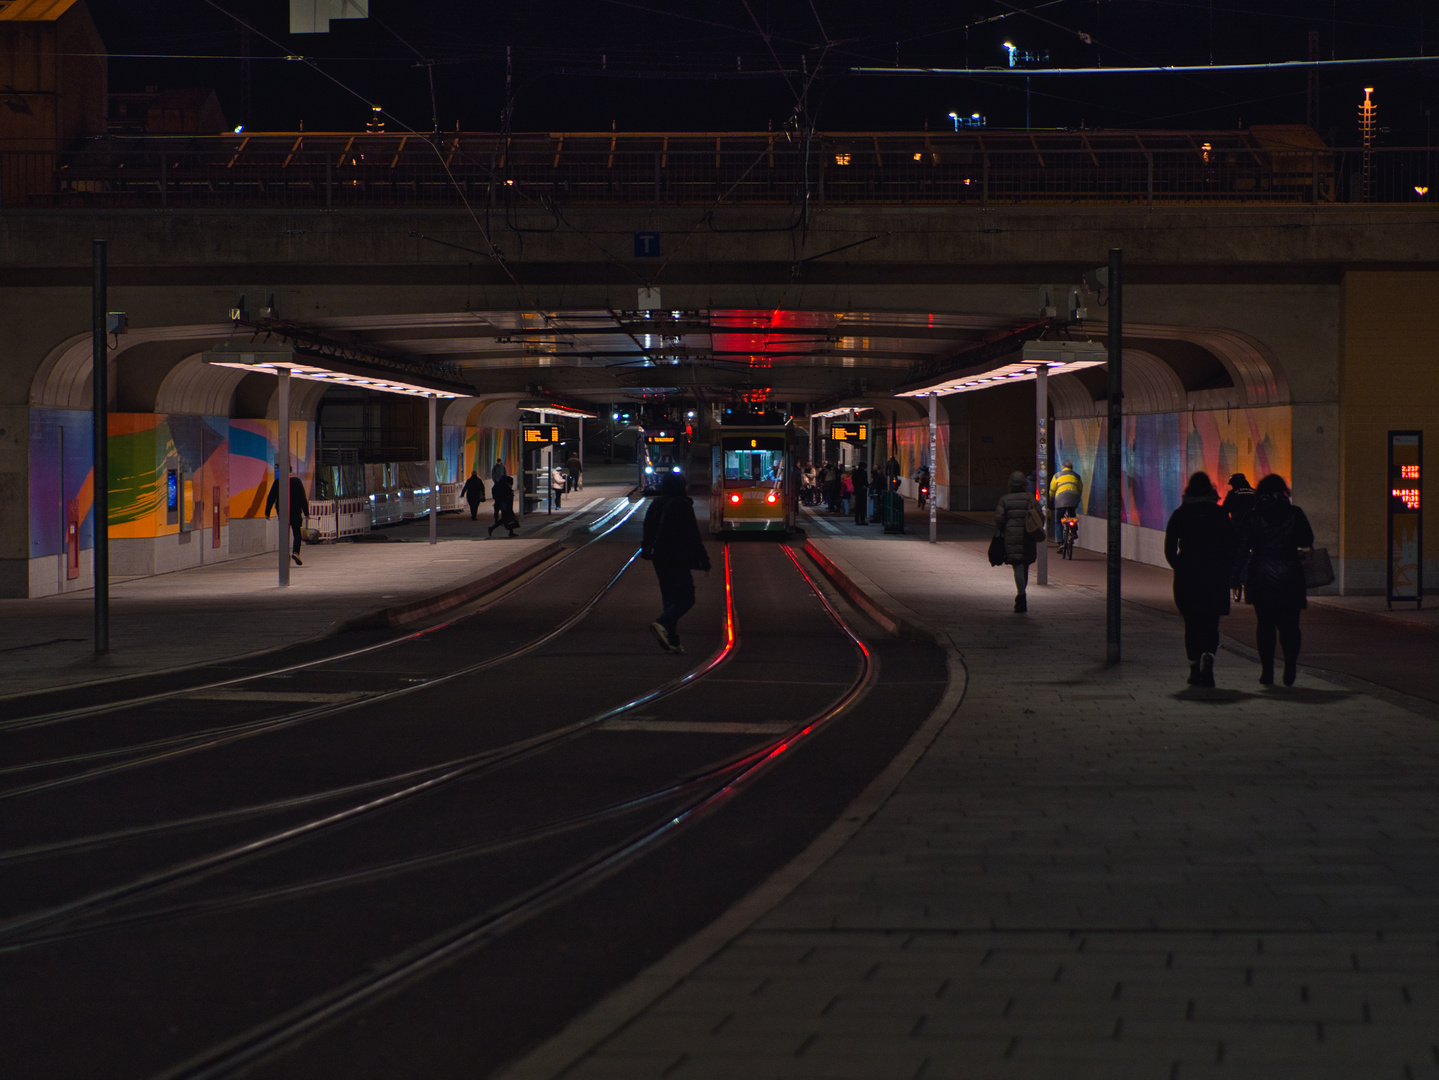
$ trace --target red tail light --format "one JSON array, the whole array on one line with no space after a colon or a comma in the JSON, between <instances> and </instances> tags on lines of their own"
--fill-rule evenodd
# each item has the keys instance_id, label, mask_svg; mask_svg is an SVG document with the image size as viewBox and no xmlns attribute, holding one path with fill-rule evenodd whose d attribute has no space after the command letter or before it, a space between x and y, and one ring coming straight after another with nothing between
<instances>
[{"instance_id":1,"label":"red tail light","mask_svg":"<svg viewBox=\"0 0 1439 1080\"><path fill-rule=\"evenodd\" d=\"M734 504L739 504L741 500L741 496L736 493L729 496L730 501Z\"/></svg>"},{"instance_id":2,"label":"red tail light","mask_svg":"<svg viewBox=\"0 0 1439 1080\"><path fill-rule=\"evenodd\" d=\"M777 498L775 494L771 492L767 496L767 503L773 504L777 502Z\"/></svg>"}]
</instances>

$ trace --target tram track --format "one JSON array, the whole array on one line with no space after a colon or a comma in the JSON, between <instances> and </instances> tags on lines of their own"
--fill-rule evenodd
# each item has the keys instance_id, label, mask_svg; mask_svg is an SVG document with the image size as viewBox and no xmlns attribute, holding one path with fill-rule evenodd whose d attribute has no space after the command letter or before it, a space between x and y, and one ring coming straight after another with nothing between
<instances>
[{"instance_id":1,"label":"tram track","mask_svg":"<svg viewBox=\"0 0 1439 1080\"><path fill-rule=\"evenodd\" d=\"M722 806L778 764L782 757L847 709L867 690L875 673L869 650L785 545L784 552L841 631L852 642L860 657L854 681L839 697L783 735L690 781L702 789L684 804L622 842L563 868L535 887L372 965L367 973L324 992L274 1018L161 1073L154 1080L223 1080L336 1019L358 1011L396 988L414 980L580 894L599 881L639 859ZM735 644L732 599L730 603L730 644Z\"/></svg>"},{"instance_id":2,"label":"tram track","mask_svg":"<svg viewBox=\"0 0 1439 1080\"><path fill-rule=\"evenodd\" d=\"M172 736L54 758L8 765L0 769L0 777L126 755L125 760L40 781L0 789L0 801L59 788L200 751L340 713L359 704L377 704L403 697L509 662L543 647L582 620L604 597L637 558L636 549L616 573L566 619L520 646L433 677L414 680L393 689L349 695L345 699L273 716ZM0 728L0 739L9 731L26 730L44 723L94 718L167 701L181 700L302 671L311 672L410 642L471 619L515 595L514 589L463 614L418 632L318 660L126 701L17 722ZM521 585L521 589L625 524L636 508L632 507L618 521L585 544L560 557Z\"/></svg>"},{"instance_id":3,"label":"tram track","mask_svg":"<svg viewBox=\"0 0 1439 1080\"><path fill-rule=\"evenodd\" d=\"M252 844L238 845L1 925L0 954L13 955L94 936L159 927L329 895L345 889L528 849L597 826L622 828L623 835L589 847L582 856L551 866L543 878L481 906L477 912L366 966L364 976L342 981L234 1037L217 1043L160 1074L166 1077L226 1076L409 983L575 897L665 844L667 840L727 804L863 695L875 676L867 649L786 547L785 556L859 654L853 680L823 708L740 753L732 753L703 770L555 820L464 844L444 846L403 859L379 859L348 868L215 895L164 897L173 890L196 887L205 879L397 806L548 752L603 728L605 720L626 718L718 671L739 646L730 551L726 548L726 633L718 651L689 672L575 724L536 737L529 745L509 745L484 752L488 758L423 778L398 790L382 790L386 778L357 786L378 792L338 812L315 816L309 826L274 831ZM0 856L20 859L105 843L99 835ZM325 799L342 791L338 788L313 796ZM162 827L186 827L180 820ZM120 830L116 840L134 834ZM204 814L193 821L204 828Z\"/></svg>"},{"instance_id":4,"label":"tram track","mask_svg":"<svg viewBox=\"0 0 1439 1080\"><path fill-rule=\"evenodd\" d=\"M102 703L0 720L0 734L106 715L188 696L237 687L251 682L308 671L398 647L434 634L482 614L548 575L592 545L606 538L628 522L642 504L619 498L618 504L591 523L574 530L596 533L585 541L523 575L520 581L499 586L486 598L469 603L457 614L418 630L410 631L359 648L244 674Z\"/></svg>"}]
</instances>

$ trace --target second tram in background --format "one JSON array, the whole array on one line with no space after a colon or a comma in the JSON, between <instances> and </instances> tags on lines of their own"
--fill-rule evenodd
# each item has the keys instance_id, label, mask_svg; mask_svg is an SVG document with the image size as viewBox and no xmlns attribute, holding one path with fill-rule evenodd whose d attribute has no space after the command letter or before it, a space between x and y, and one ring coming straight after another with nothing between
<instances>
[{"instance_id":1,"label":"second tram in background","mask_svg":"<svg viewBox=\"0 0 1439 1080\"><path fill-rule=\"evenodd\" d=\"M712 482L709 520L711 533L732 532L762 532L785 536L793 528L796 496L796 435L792 424L778 425L728 426L716 429L712 449Z\"/></svg>"},{"instance_id":2,"label":"second tram in background","mask_svg":"<svg viewBox=\"0 0 1439 1080\"><path fill-rule=\"evenodd\" d=\"M638 475L638 485L642 493L651 494L658 492L661 479L665 473L677 473L686 477L689 464L689 449L688 440L683 430L667 429L645 430L636 442L636 455Z\"/></svg>"}]
</instances>

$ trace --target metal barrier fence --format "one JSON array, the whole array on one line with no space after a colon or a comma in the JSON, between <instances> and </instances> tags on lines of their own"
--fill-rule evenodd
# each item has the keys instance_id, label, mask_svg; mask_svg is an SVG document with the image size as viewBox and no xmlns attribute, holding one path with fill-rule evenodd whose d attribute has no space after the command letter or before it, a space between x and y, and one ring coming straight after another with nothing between
<instances>
[{"instance_id":1,"label":"metal barrier fence","mask_svg":"<svg viewBox=\"0 0 1439 1080\"><path fill-rule=\"evenodd\" d=\"M205 208L300 208L315 209L489 206L532 208L596 205L794 204L798 199L846 204L1285 203L1427 203L1436 153L1434 148L1332 149L1308 146L1264 145L1240 133L1146 133L1127 136L1065 133L978 137L891 133L822 136L805 142L773 135L603 135L424 138L326 134L103 139L69 152L0 151L0 207Z\"/></svg>"}]
</instances>

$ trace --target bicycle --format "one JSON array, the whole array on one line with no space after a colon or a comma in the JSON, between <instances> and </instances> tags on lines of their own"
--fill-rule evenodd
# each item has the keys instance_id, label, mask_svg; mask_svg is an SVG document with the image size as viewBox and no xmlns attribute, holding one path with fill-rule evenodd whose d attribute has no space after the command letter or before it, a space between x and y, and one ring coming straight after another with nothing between
<instances>
[{"instance_id":1,"label":"bicycle","mask_svg":"<svg viewBox=\"0 0 1439 1080\"><path fill-rule=\"evenodd\" d=\"M1077 538L1078 526L1078 517L1073 515L1061 517L1060 522L1060 529L1059 554L1061 558L1073 559L1074 545Z\"/></svg>"}]
</instances>

